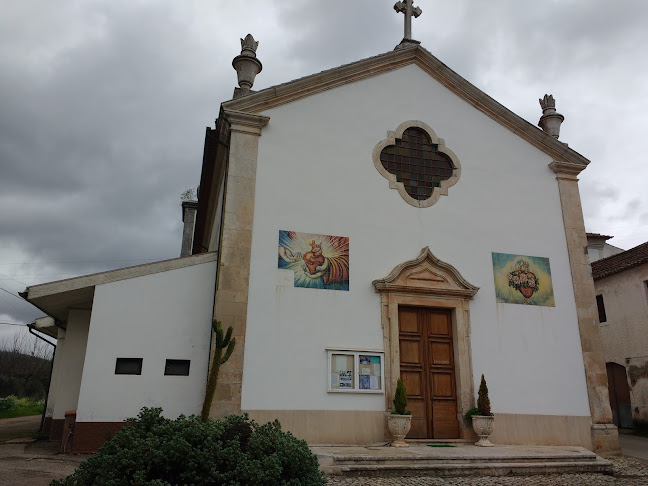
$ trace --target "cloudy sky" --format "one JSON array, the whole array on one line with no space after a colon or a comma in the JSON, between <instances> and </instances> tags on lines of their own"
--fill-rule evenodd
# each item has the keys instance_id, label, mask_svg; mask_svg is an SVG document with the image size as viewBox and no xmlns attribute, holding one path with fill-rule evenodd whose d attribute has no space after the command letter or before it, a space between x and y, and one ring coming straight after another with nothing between
<instances>
[{"instance_id":1,"label":"cloudy sky","mask_svg":"<svg viewBox=\"0 0 648 486\"><path fill-rule=\"evenodd\" d=\"M3 0L0 21L0 289L0 337L17 329L5 323L26 323L41 314L13 294L32 284L179 256L181 232L180 194L199 183L205 126L212 126L221 102L230 99L237 79L230 60L240 52L239 38L251 32L260 43L258 54L264 67L255 84L257 90L393 49L402 37L403 17L393 11L394 0L194 0L190 1L78 0ZM641 147L648 121L648 3L644 0L417 0L424 14L413 22L413 37L451 68L504 105L535 125L541 113L537 98L552 92L565 119L560 139L592 161L580 182L587 231L616 235L611 244L627 249L648 240L648 161Z\"/></svg>"}]
</instances>

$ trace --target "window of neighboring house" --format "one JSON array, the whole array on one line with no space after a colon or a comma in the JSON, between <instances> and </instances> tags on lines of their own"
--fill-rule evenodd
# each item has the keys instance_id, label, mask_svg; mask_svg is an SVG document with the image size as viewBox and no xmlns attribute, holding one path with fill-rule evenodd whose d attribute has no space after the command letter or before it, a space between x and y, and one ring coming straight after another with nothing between
<instances>
[{"instance_id":1,"label":"window of neighboring house","mask_svg":"<svg viewBox=\"0 0 648 486\"><path fill-rule=\"evenodd\" d=\"M647 301L648 299L648 280L647 280L643 282L644 284L644 288L646 296Z\"/></svg>"},{"instance_id":2,"label":"window of neighboring house","mask_svg":"<svg viewBox=\"0 0 648 486\"><path fill-rule=\"evenodd\" d=\"M600 323L606 322L607 318L606 319L606 314L604 302L603 297L602 295L597 295L596 298L599 320Z\"/></svg>"},{"instance_id":3,"label":"window of neighboring house","mask_svg":"<svg viewBox=\"0 0 648 486\"><path fill-rule=\"evenodd\" d=\"M167 359L166 362L164 375L189 376L190 364L190 360Z\"/></svg>"},{"instance_id":4,"label":"window of neighboring house","mask_svg":"<svg viewBox=\"0 0 648 486\"><path fill-rule=\"evenodd\" d=\"M115 374L141 375L143 358L116 358Z\"/></svg>"}]
</instances>

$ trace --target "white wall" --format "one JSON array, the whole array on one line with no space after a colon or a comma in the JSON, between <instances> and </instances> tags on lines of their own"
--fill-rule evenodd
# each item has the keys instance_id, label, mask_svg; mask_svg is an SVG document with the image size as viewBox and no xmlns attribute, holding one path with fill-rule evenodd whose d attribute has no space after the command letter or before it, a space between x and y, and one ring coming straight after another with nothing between
<instances>
[{"instance_id":1,"label":"white wall","mask_svg":"<svg viewBox=\"0 0 648 486\"><path fill-rule=\"evenodd\" d=\"M589 261L592 262L614 255L618 254L626 250L622 249L609 244L605 243L601 248L597 248L589 246L589 244L587 249Z\"/></svg>"},{"instance_id":2,"label":"white wall","mask_svg":"<svg viewBox=\"0 0 648 486\"><path fill-rule=\"evenodd\" d=\"M634 419L648 422L648 374L645 370L648 365L648 294L645 283L648 279L648 264L643 264L595 281L596 294L603 296L607 321L600 324L600 331L605 353L605 362L613 362L626 367L626 373L632 370L638 375L633 387L632 380L628 380L630 391Z\"/></svg>"},{"instance_id":3,"label":"white wall","mask_svg":"<svg viewBox=\"0 0 648 486\"><path fill-rule=\"evenodd\" d=\"M64 419L66 410L76 410L79 397L86 354L86 345L88 338L88 328L91 318L90 311L71 309L68 315L67 327L64 334L64 342L57 382L57 394L54 406L53 419Z\"/></svg>"},{"instance_id":4,"label":"white wall","mask_svg":"<svg viewBox=\"0 0 648 486\"><path fill-rule=\"evenodd\" d=\"M326 394L326 346L383 349L378 296L371 287L372 280L386 276L397 264L415 257L427 245L438 258L455 266L467 280L481 288L471 304L472 354L476 392L481 373L486 374L494 412L571 415L589 415L582 356L556 176L547 166L551 159L449 92L414 65L325 92L265 112L271 119L260 138L257 174L242 403L242 409L385 409L384 395ZM432 127L461 161L462 177L432 208L418 209L406 203L373 166L372 148L406 120L420 120ZM312 290L280 284L276 267L278 231L282 229L350 237L350 291ZM491 251L550 258L556 307L537 307L495 303Z\"/></svg>"},{"instance_id":5,"label":"white wall","mask_svg":"<svg viewBox=\"0 0 648 486\"><path fill-rule=\"evenodd\" d=\"M87 352L91 358L84 369L76 421L118 421L137 415L142 407L162 407L167 417L200 413L207 373L216 261L150 275L96 286ZM115 375L115 365L117 357L128 358L143 358L142 375ZM189 376L164 376L166 359L191 359Z\"/></svg>"}]
</instances>

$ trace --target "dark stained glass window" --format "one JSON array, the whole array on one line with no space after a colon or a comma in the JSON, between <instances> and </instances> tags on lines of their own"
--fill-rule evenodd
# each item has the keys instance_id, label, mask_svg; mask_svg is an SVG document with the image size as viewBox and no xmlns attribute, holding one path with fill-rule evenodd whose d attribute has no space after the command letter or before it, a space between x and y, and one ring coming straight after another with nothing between
<instances>
[{"instance_id":1,"label":"dark stained glass window","mask_svg":"<svg viewBox=\"0 0 648 486\"><path fill-rule=\"evenodd\" d=\"M386 146L380 153L380 161L385 169L396 177L398 182L402 182L406 191L412 198L419 200L428 199L432 194L434 188L439 186L441 181L449 179L452 175L455 168L449 156L439 151L437 145L432 143L429 135L423 129L412 127L405 130L401 138L396 140L395 145Z\"/></svg>"}]
</instances>

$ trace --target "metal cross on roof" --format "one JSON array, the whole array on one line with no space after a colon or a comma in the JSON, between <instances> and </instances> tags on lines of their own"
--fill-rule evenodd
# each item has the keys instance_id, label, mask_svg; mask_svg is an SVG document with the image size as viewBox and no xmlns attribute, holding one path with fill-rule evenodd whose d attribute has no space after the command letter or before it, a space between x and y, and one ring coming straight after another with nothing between
<instances>
[{"instance_id":1,"label":"metal cross on roof","mask_svg":"<svg viewBox=\"0 0 648 486\"><path fill-rule=\"evenodd\" d=\"M398 1L394 6L394 10L398 13L404 13L405 18L404 35L404 39L408 40L412 40L411 27L411 17L413 16L416 18L422 14L422 10L418 7L413 7L413 0L407 0L403 1Z\"/></svg>"}]
</instances>

